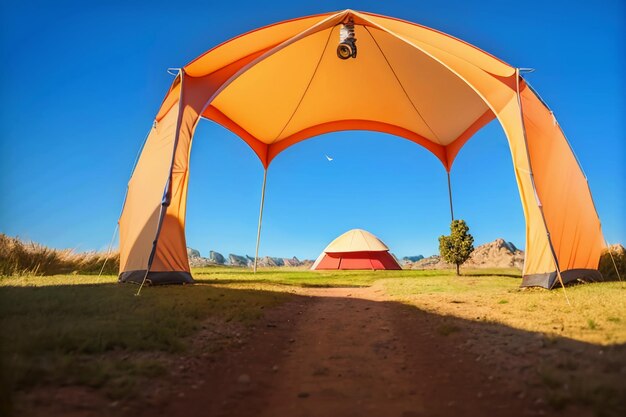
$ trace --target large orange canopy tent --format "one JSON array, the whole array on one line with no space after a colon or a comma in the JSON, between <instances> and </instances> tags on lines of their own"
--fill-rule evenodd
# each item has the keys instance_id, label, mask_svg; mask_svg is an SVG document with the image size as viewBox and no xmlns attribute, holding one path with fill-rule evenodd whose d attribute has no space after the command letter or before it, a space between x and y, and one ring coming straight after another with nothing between
<instances>
[{"instance_id":1,"label":"large orange canopy tent","mask_svg":"<svg viewBox=\"0 0 626 417\"><path fill-rule=\"evenodd\" d=\"M553 286L557 280L602 279L597 269L604 243L599 219L584 175L552 112L520 75L520 70L459 39L426 27L393 18L349 10L289 20L249 32L213 48L180 69L157 114L131 178L120 222L120 282L166 283L192 282L185 244L185 217L191 143L197 124L202 117L215 121L238 135L253 149L266 169L281 151L313 136L341 130L369 130L393 134L415 142L432 152L449 172L460 149L473 134L496 117L502 125L509 144L526 222L526 255L522 285ZM338 57L339 39L358 49L358 54Z\"/></svg>"}]
</instances>

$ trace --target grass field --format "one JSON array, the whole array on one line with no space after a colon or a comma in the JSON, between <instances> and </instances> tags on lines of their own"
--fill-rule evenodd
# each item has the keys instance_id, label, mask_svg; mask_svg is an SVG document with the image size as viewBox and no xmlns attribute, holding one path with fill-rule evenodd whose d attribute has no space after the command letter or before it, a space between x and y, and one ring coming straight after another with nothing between
<instances>
[{"instance_id":1,"label":"grass field","mask_svg":"<svg viewBox=\"0 0 626 417\"><path fill-rule=\"evenodd\" d=\"M429 270L404 270L398 271L394 270L384 271L312 271L295 268L263 268L253 275L248 269L240 268L218 267L208 267L206 268L194 268L193 273L194 278L200 283L219 284L273 284L304 287L357 287L370 286L376 281L388 278L396 279L452 276L453 271ZM476 277L493 275L511 278L521 278L521 272L516 269L481 269L479 270L464 270L463 274ZM519 280L509 280L515 286L519 285Z\"/></svg>"},{"instance_id":2,"label":"grass field","mask_svg":"<svg viewBox=\"0 0 626 417\"><path fill-rule=\"evenodd\" d=\"M263 308L279 303L285 295L275 292L230 290L206 285L145 288L140 297L134 297L138 287L130 285L117 285L115 276L85 276L72 275L44 277L0 277L0 327L2 334L1 354L4 386L9 385L15 390L25 389L39 384L75 384L106 389L112 396L131 395L139 377L150 377L162 371L159 361L145 354L130 358L123 354L158 352L170 353L185 352L189 347L186 338L198 330L202 322L209 318L224 321L253 322L262 312Z\"/></svg>"},{"instance_id":3,"label":"grass field","mask_svg":"<svg viewBox=\"0 0 626 417\"><path fill-rule=\"evenodd\" d=\"M519 281L500 276L439 276L424 278L417 280L389 280L384 282L387 294L392 297L415 305L424 310L472 320L488 321L503 324L517 329L570 338L575 340L602 345L619 344L626 343L626 286L619 282L596 283L591 285L579 285L566 287L565 294L561 288L550 291L542 289L519 289Z\"/></svg>"},{"instance_id":4,"label":"grass field","mask_svg":"<svg viewBox=\"0 0 626 417\"><path fill-rule=\"evenodd\" d=\"M266 269L254 275L245 270L234 270L230 268L200 268L193 271L197 282L215 285L276 291L281 291L281 286L292 287L324 287L369 286L381 280L387 295L391 298L415 305L428 311L474 320L493 321L523 330L541 332L598 344L611 344L626 343L626 287L626 283L612 282L567 287L565 293L559 288L552 291L541 289L519 289L519 269L496 269L466 270L460 278L451 271L421 270L386 271L349 271L315 272L298 270Z\"/></svg>"},{"instance_id":5,"label":"grass field","mask_svg":"<svg viewBox=\"0 0 626 417\"><path fill-rule=\"evenodd\" d=\"M225 268L202 268L192 271L199 285L144 288L141 297L134 297L137 286L116 284L116 276L73 275L0 277L0 329L3 335L1 349L3 387L16 391L47 384L71 384L102 388L113 398L130 395L142 379L154 377L167 372L158 353L165 356L190 350L190 337L209 319L248 325L261 315L263 310L287 300L291 293L302 287L369 286L378 282L390 299L410 304L429 312L471 320L497 323L521 330L560 336L598 345L626 344L626 297L623 284L617 282L567 287L568 305L562 290L521 290L518 270L487 270L465 271L465 276L457 277L450 271L367 271L317 272L283 269L264 269L254 275L248 269Z\"/></svg>"}]
</instances>

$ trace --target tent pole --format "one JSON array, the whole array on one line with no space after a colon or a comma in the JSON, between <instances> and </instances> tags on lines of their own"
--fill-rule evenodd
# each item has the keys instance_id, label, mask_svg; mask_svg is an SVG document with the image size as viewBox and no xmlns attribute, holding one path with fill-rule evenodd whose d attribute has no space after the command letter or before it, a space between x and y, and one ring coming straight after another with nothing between
<instances>
[{"instance_id":1,"label":"tent pole","mask_svg":"<svg viewBox=\"0 0 626 417\"><path fill-rule=\"evenodd\" d=\"M520 117L524 142L526 150L526 154L529 170L529 174L536 201L546 232L548 243L552 256L554 262L558 280L560 283L568 305L571 306L570 300L567 295L560 269L558 257L554 248L543 210L543 207L539 199L536 188L528 144L527 134L525 126L523 109L520 91L520 81L521 77L519 68L516 68L516 90L518 106L520 113Z\"/></svg>"},{"instance_id":2,"label":"tent pole","mask_svg":"<svg viewBox=\"0 0 626 417\"><path fill-rule=\"evenodd\" d=\"M256 273L257 271L258 256L260 240L261 229L263 212L265 195L266 184L267 174L267 168L264 168L264 173L263 178L261 198L259 217L257 233L256 248L255 252L254 265L253 272Z\"/></svg>"},{"instance_id":3,"label":"tent pole","mask_svg":"<svg viewBox=\"0 0 626 417\"><path fill-rule=\"evenodd\" d=\"M450 173L451 172L447 171L447 180L449 195L450 210L451 216L451 220L454 221L453 204L452 199L451 182Z\"/></svg>"}]
</instances>

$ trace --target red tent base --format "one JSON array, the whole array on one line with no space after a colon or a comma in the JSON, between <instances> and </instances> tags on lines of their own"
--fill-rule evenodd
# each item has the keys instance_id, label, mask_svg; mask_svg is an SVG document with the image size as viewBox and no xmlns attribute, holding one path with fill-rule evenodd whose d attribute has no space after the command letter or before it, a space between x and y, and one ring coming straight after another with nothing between
<instances>
[{"instance_id":1,"label":"red tent base","mask_svg":"<svg viewBox=\"0 0 626 417\"><path fill-rule=\"evenodd\" d=\"M402 269L393 256L388 251L363 251L361 252L325 253L323 257L314 269L317 270L398 270Z\"/></svg>"}]
</instances>

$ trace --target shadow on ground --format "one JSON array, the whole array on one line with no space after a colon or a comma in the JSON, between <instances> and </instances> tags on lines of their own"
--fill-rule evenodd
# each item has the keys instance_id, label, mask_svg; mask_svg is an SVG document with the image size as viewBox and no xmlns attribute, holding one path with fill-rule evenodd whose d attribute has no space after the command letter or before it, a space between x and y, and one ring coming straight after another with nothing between
<instances>
[{"instance_id":1,"label":"shadow on ground","mask_svg":"<svg viewBox=\"0 0 626 417\"><path fill-rule=\"evenodd\" d=\"M359 288L312 296L205 285L145 288L140 298L133 296L136 286L110 284L33 287L0 287L0 312L2 339L2 368L4 408L8 409L11 396L15 415L70 416L130 415L134 416L211 415L240 416L259 415L392 416L447 415L538 415L545 413L564 415L625 415L625 345L605 347L558 337L548 337L498 324L433 314L402 303L356 298Z\"/></svg>"}]
</instances>

